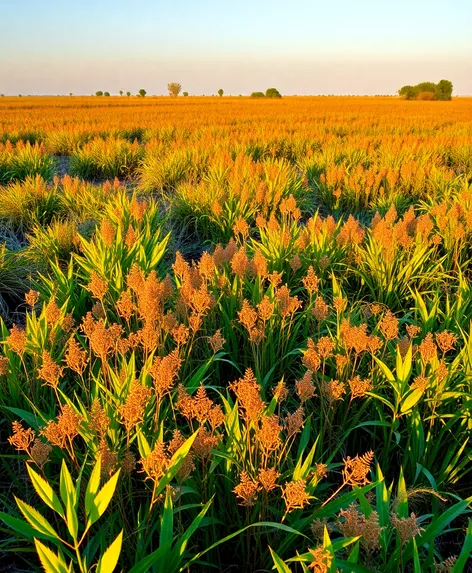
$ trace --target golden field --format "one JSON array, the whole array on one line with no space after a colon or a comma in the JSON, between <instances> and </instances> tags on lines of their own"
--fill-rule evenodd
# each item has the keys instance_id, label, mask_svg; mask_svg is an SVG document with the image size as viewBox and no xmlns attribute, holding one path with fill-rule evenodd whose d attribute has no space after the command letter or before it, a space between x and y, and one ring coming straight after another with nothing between
<instances>
[{"instance_id":1,"label":"golden field","mask_svg":"<svg viewBox=\"0 0 472 573\"><path fill-rule=\"evenodd\" d=\"M4 97L0 98L0 400L2 411L1 519L0 564L20 570L125 572L230 571L326 572L469 571L472 546L471 502L472 310L471 258L472 218L472 99L454 98L451 102L407 101L391 97L288 97L273 101L234 97Z\"/></svg>"}]
</instances>

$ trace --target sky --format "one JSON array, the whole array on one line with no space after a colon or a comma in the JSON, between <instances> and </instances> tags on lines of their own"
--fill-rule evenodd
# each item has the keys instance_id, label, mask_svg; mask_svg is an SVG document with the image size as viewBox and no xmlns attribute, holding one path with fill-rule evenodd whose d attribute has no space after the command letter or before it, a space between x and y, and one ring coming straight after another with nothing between
<instances>
[{"instance_id":1,"label":"sky","mask_svg":"<svg viewBox=\"0 0 472 573\"><path fill-rule=\"evenodd\" d=\"M192 95L215 94L220 87L228 94L240 95L275 87L285 95L335 94L358 95L394 94L402 85L444 79L452 80L455 95L472 95L472 0L215 0L0 0L0 94L90 94L100 90L116 94L121 90L135 93L143 87L150 94L166 94L168 82L177 81Z\"/></svg>"}]
</instances>

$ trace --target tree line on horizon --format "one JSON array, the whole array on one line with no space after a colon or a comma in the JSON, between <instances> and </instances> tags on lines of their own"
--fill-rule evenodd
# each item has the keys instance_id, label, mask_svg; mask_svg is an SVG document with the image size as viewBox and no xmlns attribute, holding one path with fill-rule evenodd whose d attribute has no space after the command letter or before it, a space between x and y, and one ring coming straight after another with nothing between
<instances>
[{"instance_id":1,"label":"tree line on horizon","mask_svg":"<svg viewBox=\"0 0 472 573\"><path fill-rule=\"evenodd\" d=\"M268 88L265 93L257 91L251 93L251 98L281 98L282 96L276 88ZM170 97L176 97L180 94L182 87L180 83L176 82L170 82L167 87ZM98 90L95 94L95 96L100 97L104 96L109 97L111 92ZM139 97L145 97L147 92L143 89L140 89L136 96ZM224 91L221 87L217 92L219 97L224 96ZM184 97L189 96L189 92L185 91L181 93ZM131 96L131 92L127 91L126 94L127 98ZM118 91L121 97L124 93L123 90Z\"/></svg>"},{"instance_id":2,"label":"tree line on horizon","mask_svg":"<svg viewBox=\"0 0 472 573\"><path fill-rule=\"evenodd\" d=\"M450 101L452 97L453 85L449 80L442 79L436 84L433 82L422 82L416 85L405 85L398 90L398 94L406 100L428 100L432 101L436 100L441 101Z\"/></svg>"}]
</instances>

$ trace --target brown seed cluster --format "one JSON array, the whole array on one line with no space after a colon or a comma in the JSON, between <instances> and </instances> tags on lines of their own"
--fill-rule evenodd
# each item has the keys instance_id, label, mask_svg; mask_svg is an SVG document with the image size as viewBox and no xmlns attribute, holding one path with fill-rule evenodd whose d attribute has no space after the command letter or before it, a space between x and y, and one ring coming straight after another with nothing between
<instances>
[{"instance_id":1,"label":"brown seed cluster","mask_svg":"<svg viewBox=\"0 0 472 573\"><path fill-rule=\"evenodd\" d=\"M25 294L25 300L28 305L33 308L37 303L39 299L39 292L31 289L26 293Z\"/></svg>"},{"instance_id":2,"label":"brown seed cluster","mask_svg":"<svg viewBox=\"0 0 472 573\"><path fill-rule=\"evenodd\" d=\"M312 398L316 395L315 391L315 387L313 381L313 373L311 370L307 370L301 380L297 381L295 385L298 396L302 405L307 401Z\"/></svg>"},{"instance_id":3,"label":"brown seed cluster","mask_svg":"<svg viewBox=\"0 0 472 573\"><path fill-rule=\"evenodd\" d=\"M253 506L261 487L256 480L253 480L246 471L243 471L240 476L240 480L233 490L236 495L240 500L240 505L247 506Z\"/></svg>"},{"instance_id":4,"label":"brown seed cluster","mask_svg":"<svg viewBox=\"0 0 472 573\"><path fill-rule=\"evenodd\" d=\"M150 454L141 460L142 469L146 474L146 479L150 479L156 482L165 474L170 463L170 459L163 441L157 440L153 449Z\"/></svg>"},{"instance_id":5,"label":"brown seed cluster","mask_svg":"<svg viewBox=\"0 0 472 573\"><path fill-rule=\"evenodd\" d=\"M294 480L286 483L282 490L282 496L284 500L286 508L286 514L296 509L302 509L310 503L310 497L306 491L306 480L301 479L299 480Z\"/></svg>"},{"instance_id":6,"label":"brown seed cluster","mask_svg":"<svg viewBox=\"0 0 472 573\"><path fill-rule=\"evenodd\" d=\"M353 459L349 456L343 460L344 466L342 473L343 475L343 480L346 485L357 486L362 486L371 483L367 476L368 476L372 462L374 458L374 453L371 450L362 456L357 455Z\"/></svg>"},{"instance_id":7,"label":"brown seed cluster","mask_svg":"<svg viewBox=\"0 0 472 573\"><path fill-rule=\"evenodd\" d=\"M94 297L103 302L103 299L107 293L108 289L108 285L107 281L102 278L93 270L90 275L90 280L87 288L92 295Z\"/></svg>"},{"instance_id":8,"label":"brown seed cluster","mask_svg":"<svg viewBox=\"0 0 472 573\"><path fill-rule=\"evenodd\" d=\"M1 356L0 354L0 376L7 376L9 371L9 359L5 356Z\"/></svg>"},{"instance_id":9,"label":"brown seed cluster","mask_svg":"<svg viewBox=\"0 0 472 573\"><path fill-rule=\"evenodd\" d=\"M26 348L27 339L25 330L19 327L14 323L9 332L9 336L6 338L6 342L10 350L23 357Z\"/></svg>"},{"instance_id":10,"label":"brown seed cluster","mask_svg":"<svg viewBox=\"0 0 472 573\"><path fill-rule=\"evenodd\" d=\"M419 527L417 519L414 513L411 513L410 517L403 518L399 518L394 514L392 514L390 519L391 523L396 530L399 536L401 544L403 545L407 543L416 536L421 534L424 528Z\"/></svg>"},{"instance_id":11,"label":"brown seed cluster","mask_svg":"<svg viewBox=\"0 0 472 573\"><path fill-rule=\"evenodd\" d=\"M38 371L38 378L45 381L45 384L50 386L53 388L57 388L63 373L64 368L59 366L51 357L48 351L44 350L42 354L42 365Z\"/></svg>"},{"instance_id":12,"label":"brown seed cluster","mask_svg":"<svg viewBox=\"0 0 472 573\"><path fill-rule=\"evenodd\" d=\"M367 379L361 380L360 376L356 376L349 380L348 383L350 388L351 394L351 400L362 397L368 392L372 390L373 386L372 381Z\"/></svg>"},{"instance_id":13,"label":"brown seed cluster","mask_svg":"<svg viewBox=\"0 0 472 573\"><path fill-rule=\"evenodd\" d=\"M132 383L125 402L118 410L121 420L121 422L125 427L128 434L137 424L142 423L145 410L151 396L152 392L151 388L144 386L137 380L132 382Z\"/></svg>"},{"instance_id":14,"label":"brown seed cluster","mask_svg":"<svg viewBox=\"0 0 472 573\"><path fill-rule=\"evenodd\" d=\"M21 423L15 420L12 424L13 435L8 438L9 443L14 446L17 450L22 451L29 453L31 446L35 439L35 433L31 428L25 429Z\"/></svg>"},{"instance_id":15,"label":"brown seed cluster","mask_svg":"<svg viewBox=\"0 0 472 573\"><path fill-rule=\"evenodd\" d=\"M366 518L363 513L360 513L357 505L352 503L347 510L341 509L336 523L337 527L344 537L353 537L362 536L362 545L370 552L377 548L380 548L379 538L381 533L384 528L380 526L378 513L374 510L370 512L369 517Z\"/></svg>"},{"instance_id":16,"label":"brown seed cluster","mask_svg":"<svg viewBox=\"0 0 472 573\"><path fill-rule=\"evenodd\" d=\"M177 378L182 361L177 350L175 350L166 356L162 357L158 356L154 358L151 368L149 372L151 376L158 401L161 400L165 394L171 390Z\"/></svg>"},{"instance_id":17,"label":"brown seed cluster","mask_svg":"<svg viewBox=\"0 0 472 573\"><path fill-rule=\"evenodd\" d=\"M65 357L65 361L69 369L75 372L81 376L84 372L88 363L88 359L87 352L82 348L74 337L71 337L68 342Z\"/></svg>"},{"instance_id":18,"label":"brown seed cluster","mask_svg":"<svg viewBox=\"0 0 472 573\"><path fill-rule=\"evenodd\" d=\"M230 384L229 387L236 395L238 399L240 409L248 424L252 422L256 422L260 417L265 409L265 405L260 395L260 388L254 375L253 371L249 367L246 371L244 376L238 380Z\"/></svg>"},{"instance_id":19,"label":"brown seed cluster","mask_svg":"<svg viewBox=\"0 0 472 573\"><path fill-rule=\"evenodd\" d=\"M52 420L48 422L41 432L52 445L55 445L63 449L72 448L72 440L78 435L80 424L83 418L78 414L67 404L62 407L62 412L58 417L57 421Z\"/></svg>"}]
</instances>

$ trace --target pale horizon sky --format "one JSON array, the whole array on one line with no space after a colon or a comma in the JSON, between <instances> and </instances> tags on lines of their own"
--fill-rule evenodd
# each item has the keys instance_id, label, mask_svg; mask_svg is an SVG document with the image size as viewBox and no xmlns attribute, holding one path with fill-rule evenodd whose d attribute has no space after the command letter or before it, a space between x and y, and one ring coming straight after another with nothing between
<instances>
[{"instance_id":1,"label":"pale horizon sky","mask_svg":"<svg viewBox=\"0 0 472 573\"><path fill-rule=\"evenodd\" d=\"M176 81L192 95L215 94L220 87L228 94L239 95L276 86L285 95L329 94L356 95L394 94L402 85L444 79L452 80L455 95L472 95L472 1L402 0L391 2L368 0L284 0L199 0L94 0L0 0L0 93L7 95L90 94L100 90L116 94L121 90L135 93L142 87L150 94L167 94L167 82Z\"/></svg>"}]
</instances>

